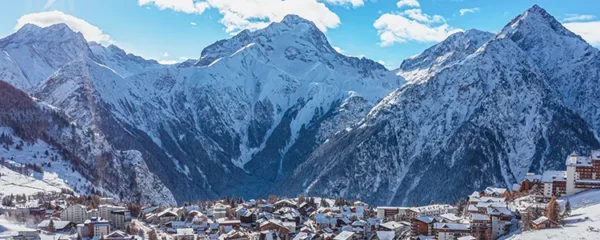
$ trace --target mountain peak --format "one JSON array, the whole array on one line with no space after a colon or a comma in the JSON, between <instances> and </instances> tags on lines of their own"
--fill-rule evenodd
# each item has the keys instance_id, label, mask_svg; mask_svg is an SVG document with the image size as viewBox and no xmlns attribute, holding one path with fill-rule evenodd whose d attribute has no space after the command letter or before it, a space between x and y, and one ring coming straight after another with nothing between
<instances>
[{"instance_id":1,"label":"mountain peak","mask_svg":"<svg viewBox=\"0 0 600 240\"><path fill-rule=\"evenodd\" d=\"M581 39L579 36L566 29L563 25L544 9L537 5L535 5L516 17L510 22L498 33L497 38L502 38L509 37L515 41L517 41L525 35L539 35L543 32L553 32L559 35L569 37L575 37Z\"/></svg>"},{"instance_id":2,"label":"mountain peak","mask_svg":"<svg viewBox=\"0 0 600 240\"><path fill-rule=\"evenodd\" d=\"M287 24L307 23L312 23L312 22L295 14L289 14L285 16L281 22Z\"/></svg>"}]
</instances>

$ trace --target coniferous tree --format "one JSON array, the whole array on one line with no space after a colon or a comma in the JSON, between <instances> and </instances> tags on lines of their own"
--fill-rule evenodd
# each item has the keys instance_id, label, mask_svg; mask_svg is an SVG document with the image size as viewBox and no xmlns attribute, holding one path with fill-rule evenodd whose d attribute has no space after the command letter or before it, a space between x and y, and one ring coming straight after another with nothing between
<instances>
[{"instance_id":1,"label":"coniferous tree","mask_svg":"<svg viewBox=\"0 0 600 240\"><path fill-rule=\"evenodd\" d=\"M546 208L546 217L555 222L557 222L561 219L559 219L560 215L560 207L556 199L557 198L553 196L548 204Z\"/></svg>"},{"instance_id":2,"label":"coniferous tree","mask_svg":"<svg viewBox=\"0 0 600 240\"><path fill-rule=\"evenodd\" d=\"M564 211L562 215L562 219L563 219L570 216L571 212L571 206L569 200L567 200L565 204L565 208Z\"/></svg>"}]
</instances>

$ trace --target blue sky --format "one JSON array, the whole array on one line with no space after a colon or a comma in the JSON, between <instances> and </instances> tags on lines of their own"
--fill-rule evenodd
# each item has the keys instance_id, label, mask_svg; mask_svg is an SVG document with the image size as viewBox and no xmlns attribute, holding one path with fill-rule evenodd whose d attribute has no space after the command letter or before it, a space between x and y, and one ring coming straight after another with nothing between
<instances>
[{"instance_id":1,"label":"blue sky","mask_svg":"<svg viewBox=\"0 0 600 240\"><path fill-rule=\"evenodd\" d=\"M600 45L600 1L590 0L554 0L550 1L516 0L287 0L75 0L0 0L0 37L8 36L25 23L34 23L42 26L59 22L65 22L74 29L83 32L87 39L99 41L104 44L112 43L132 53L164 62L180 61L187 58L198 58L203 48L218 40L230 37L241 29L247 28L254 29L263 27L272 21L278 21L287 14L294 13L313 21L325 32L331 44L347 55L364 56L383 63L389 68L396 68L403 59L419 53L454 32L473 28L494 32L500 30L507 22L534 4L540 5L561 21L570 29L581 35L589 42L596 46Z\"/></svg>"}]
</instances>

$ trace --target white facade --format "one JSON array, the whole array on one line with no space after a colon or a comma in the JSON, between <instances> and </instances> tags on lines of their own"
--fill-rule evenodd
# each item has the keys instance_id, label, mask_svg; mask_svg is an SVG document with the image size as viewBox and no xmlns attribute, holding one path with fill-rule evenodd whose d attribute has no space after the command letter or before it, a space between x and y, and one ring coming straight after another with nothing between
<instances>
[{"instance_id":1,"label":"white facade","mask_svg":"<svg viewBox=\"0 0 600 240\"><path fill-rule=\"evenodd\" d=\"M66 221L68 221L76 223L82 223L88 218L87 215L87 207L79 204L77 204L68 207L61 212L60 214L61 220Z\"/></svg>"},{"instance_id":2,"label":"white facade","mask_svg":"<svg viewBox=\"0 0 600 240\"><path fill-rule=\"evenodd\" d=\"M98 236L99 237L108 235L110 231L110 225L108 224L95 224L94 227L94 236Z\"/></svg>"}]
</instances>

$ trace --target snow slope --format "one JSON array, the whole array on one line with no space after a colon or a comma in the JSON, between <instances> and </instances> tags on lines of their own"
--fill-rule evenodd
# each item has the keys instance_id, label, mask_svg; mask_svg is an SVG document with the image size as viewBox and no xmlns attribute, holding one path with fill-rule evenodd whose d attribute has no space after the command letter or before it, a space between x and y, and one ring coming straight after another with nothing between
<instances>
[{"instance_id":1,"label":"snow slope","mask_svg":"<svg viewBox=\"0 0 600 240\"><path fill-rule=\"evenodd\" d=\"M568 197L573 209L570 217L569 217L564 220L565 224L563 227L554 229L533 230L511 236L505 239L517 240L520 239L534 240L559 239L578 239L585 240L600 239L600 191L591 191L582 193Z\"/></svg>"}]
</instances>

